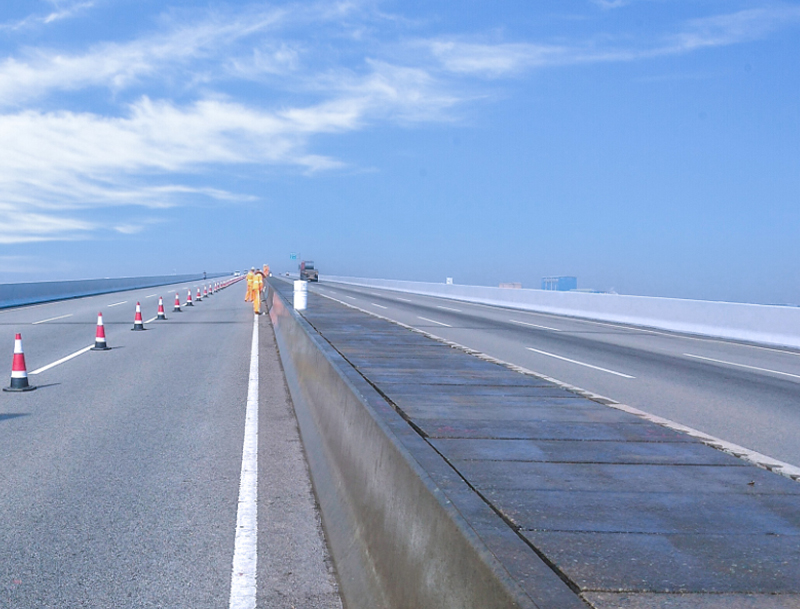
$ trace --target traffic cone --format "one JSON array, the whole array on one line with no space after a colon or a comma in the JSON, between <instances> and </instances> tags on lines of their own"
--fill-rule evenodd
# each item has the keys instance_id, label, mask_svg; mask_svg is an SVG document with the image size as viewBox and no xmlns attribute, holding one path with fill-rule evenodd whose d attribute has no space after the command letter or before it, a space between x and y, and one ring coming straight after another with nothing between
<instances>
[{"instance_id":1,"label":"traffic cone","mask_svg":"<svg viewBox=\"0 0 800 609\"><path fill-rule=\"evenodd\" d=\"M137 302L135 316L134 325L132 329L134 331L140 331L145 330L142 317L140 304L141 303Z\"/></svg>"},{"instance_id":2,"label":"traffic cone","mask_svg":"<svg viewBox=\"0 0 800 609\"><path fill-rule=\"evenodd\" d=\"M175 301L174 305L173 312L182 312L181 309L180 301L178 292L176 292L175 295Z\"/></svg>"},{"instance_id":3,"label":"traffic cone","mask_svg":"<svg viewBox=\"0 0 800 609\"><path fill-rule=\"evenodd\" d=\"M199 287L197 288L196 301L198 302L202 301L201 289Z\"/></svg>"},{"instance_id":4,"label":"traffic cone","mask_svg":"<svg viewBox=\"0 0 800 609\"><path fill-rule=\"evenodd\" d=\"M159 296L158 309L157 316L156 320L167 320L164 309L163 302L163 298Z\"/></svg>"},{"instance_id":5,"label":"traffic cone","mask_svg":"<svg viewBox=\"0 0 800 609\"><path fill-rule=\"evenodd\" d=\"M203 296L204 298L208 297L208 291L207 286L203 286Z\"/></svg>"},{"instance_id":6,"label":"traffic cone","mask_svg":"<svg viewBox=\"0 0 800 609\"><path fill-rule=\"evenodd\" d=\"M3 388L3 391L14 392L20 392L34 390L36 387L29 385L28 382L27 373L22 344L21 334L17 333L15 336L15 342L13 359L10 386Z\"/></svg>"},{"instance_id":7,"label":"traffic cone","mask_svg":"<svg viewBox=\"0 0 800 609\"><path fill-rule=\"evenodd\" d=\"M187 300L185 304L185 306L190 307L194 306L192 300L192 296L191 289L189 289L187 295Z\"/></svg>"},{"instance_id":8,"label":"traffic cone","mask_svg":"<svg viewBox=\"0 0 800 609\"><path fill-rule=\"evenodd\" d=\"M103 321L102 312L99 312L97 320L95 345L91 350L111 350L107 345L104 329L104 325Z\"/></svg>"}]
</instances>

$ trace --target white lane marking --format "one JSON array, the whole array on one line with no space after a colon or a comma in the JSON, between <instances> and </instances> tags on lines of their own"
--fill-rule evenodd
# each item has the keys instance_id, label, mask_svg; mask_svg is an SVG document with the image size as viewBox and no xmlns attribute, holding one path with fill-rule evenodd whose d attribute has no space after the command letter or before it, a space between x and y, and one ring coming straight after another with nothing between
<instances>
[{"instance_id":1,"label":"white lane marking","mask_svg":"<svg viewBox=\"0 0 800 609\"><path fill-rule=\"evenodd\" d=\"M707 361L718 363L731 366L764 372L800 379L800 375L763 368L716 359L687 353L682 354L687 357Z\"/></svg>"},{"instance_id":2,"label":"white lane marking","mask_svg":"<svg viewBox=\"0 0 800 609\"><path fill-rule=\"evenodd\" d=\"M152 294L145 297L146 298L151 298L156 296L158 294Z\"/></svg>"},{"instance_id":3,"label":"white lane marking","mask_svg":"<svg viewBox=\"0 0 800 609\"><path fill-rule=\"evenodd\" d=\"M233 560L229 609L256 609L257 534L257 494L258 472L258 396L259 390L258 317L254 317L245 422L244 441Z\"/></svg>"},{"instance_id":4,"label":"white lane marking","mask_svg":"<svg viewBox=\"0 0 800 609\"><path fill-rule=\"evenodd\" d=\"M91 349L95 345L90 345L76 352L47 365L28 373L32 375L36 375L72 359L86 352Z\"/></svg>"},{"instance_id":5,"label":"white lane marking","mask_svg":"<svg viewBox=\"0 0 800 609\"><path fill-rule=\"evenodd\" d=\"M108 307L112 307L127 303L129 301L122 301L120 302L119 302L107 305Z\"/></svg>"},{"instance_id":6,"label":"white lane marking","mask_svg":"<svg viewBox=\"0 0 800 609\"><path fill-rule=\"evenodd\" d=\"M352 300L358 300L355 298L350 296L346 296L346 294L344 297L349 299Z\"/></svg>"},{"instance_id":7,"label":"white lane marking","mask_svg":"<svg viewBox=\"0 0 800 609\"><path fill-rule=\"evenodd\" d=\"M439 305L436 305L437 308L450 311L459 312L463 312L459 309L457 309L443 306Z\"/></svg>"},{"instance_id":8,"label":"white lane marking","mask_svg":"<svg viewBox=\"0 0 800 609\"><path fill-rule=\"evenodd\" d=\"M51 321L67 318L72 316L74 314L67 314L65 315L64 315L34 322L33 321L31 325L35 325L45 323Z\"/></svg>"},{"instance_id":9,"label":"white lane marking","mask_svg":"<svg viewBox=\"0 0 800 609\"><path fill-rule=\"evenodd\" d=\"M533 327L543 329L559 332L562 330L546 326L529 323L527 322L510 319L509 322L513 323Z\"/></svg>"},{"instance_id":10,"label":"white lane marking","mask_svg":"<svg viewBox=\"0 0 800 609\"><path fill-rule=\"evenodd\" d=\"M388 309L388 307L374 303L369 303L373 306L383 309Z\"/></svg>"},{"instance_id":11,"label":"white lane marking","mask_svg":"<svg viewBox=\"0 0 800 609\"><path fill-rule=\"evenodd\" d=\"M533 352L578 365L619 376L624 378L633 379L636 377L593 365L564 357L551 353L528 347L527 349Z\"/></svg>"},{"instance_id":12,"label":"white lane marking","mask_svg":"<svg viewBox=\"0 0 800 609\"><path fill-rule=\"evenodd\" d=\"M144 323L148 324L156 320L157 318L157 316L154 317L149 319L144 322Z\"/></svg>"},{"instance_id":13,"label":"white lane marking","mask_svg":"<svg viewBox=\"0 0 800 609\"><path fill-rule=\"evenodd\" d=\"M396 299L401 301L410 303L413 301L408 299L397 297L395 297Z\"/></svg>"},{"instance_id":14,"label":"white lane marking","mask_svg":"<svg viewBox=\"0 0 800 609\"><path fill-rule=\"evenodd\" d=\"M461 350L480 359L502 365L513 371L551 382L569 391L612 408L624 411L660 425L697 438L706 445L729 454L759 467L800 482L800 467L781 461L760 453L715 437L698 430L620 403L608 397L585 390L557 379L481 352L461 344L370 311L327 296L325 297L350 308L397 325L447 345Z\"/></svg>"},{"instance_id":15,"label":"white lane marking","mask_svg":"<svg viewBox=\"0 0 800 609\"><path fill-rule=\"evenodd\" d=\"M418 319L436 324L446 327L452 327L452 326L445 323L440 322L430 319L424 317L418 316Z\"/></svg>"}]
</instances>

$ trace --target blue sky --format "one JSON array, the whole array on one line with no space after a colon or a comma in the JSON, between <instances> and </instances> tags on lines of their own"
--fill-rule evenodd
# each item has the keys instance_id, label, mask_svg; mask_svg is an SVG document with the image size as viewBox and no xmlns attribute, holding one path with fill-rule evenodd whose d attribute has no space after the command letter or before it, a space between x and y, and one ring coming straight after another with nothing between
<instances>
[{"instance_id":1,"label":"blue sky","mask_svg":"<svg viewBox=\"0 0 800 609\"><path fill-rule=\"evenodd\" d=\"M291 269L290 252L314 259L322 273L482 284L515 281L537 288L542 275L577 275L580 286L633 294L800 304L800 3L735 0L350 1L245 3L154 0L19 0L2 3L0 24L0 282L224 270L268 262L277 270Z\"/></svg>"}]
</instances>

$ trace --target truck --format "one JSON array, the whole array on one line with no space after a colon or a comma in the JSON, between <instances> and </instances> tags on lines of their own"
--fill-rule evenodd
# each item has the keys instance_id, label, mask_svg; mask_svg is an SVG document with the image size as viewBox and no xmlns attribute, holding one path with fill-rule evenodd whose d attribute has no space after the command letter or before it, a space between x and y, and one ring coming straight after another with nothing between
<instances>
[{"instance_id":1,"label":"truck","mask_svg":"<svg viewBox=\"0 0 800 609\"><path fill-rule=\"evenodd\" d=\"M318 282L318 271L314 267L314 261L302 261L300 264L300 279L312 282Z\"/></svg>"}]
</instances>

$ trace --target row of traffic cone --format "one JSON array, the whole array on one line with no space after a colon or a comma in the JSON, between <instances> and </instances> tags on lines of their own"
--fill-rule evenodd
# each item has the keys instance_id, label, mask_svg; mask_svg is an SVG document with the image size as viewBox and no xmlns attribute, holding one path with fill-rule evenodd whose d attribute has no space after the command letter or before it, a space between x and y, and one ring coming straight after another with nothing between
<instances>
[{"instance_id":1,"label":"row of traffic cone","mask_svg":"<svg viewBox=\"0 0 800 609\"><path fill-rule=\"evenodd\" d=\"M5 392L21 392L33 390L37 387L29 385L22 343L21 333L16 333L15 339L10 386L2 388ZM110 350L106 340L102 312L98 312L95 343L91 350L100 351ZM202 286L205 298L241 279L237 278L219 283L213 283L210 287ZM138 301L136 306L133 331L140 331L145 330L141 312L141 306ZM167 320L163 303L163 298L159 296L157 316L155 320ZM174 312L181 312L179 295L176 291L175 298ZM193 306L191 289L188 293L186 306ZM197 288L197 301L202 300L200 288Z\"/></svg>"}]
</instances>

